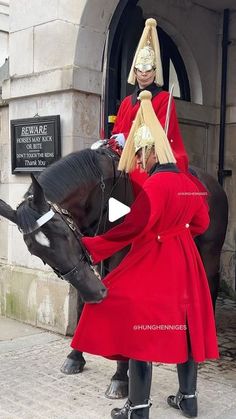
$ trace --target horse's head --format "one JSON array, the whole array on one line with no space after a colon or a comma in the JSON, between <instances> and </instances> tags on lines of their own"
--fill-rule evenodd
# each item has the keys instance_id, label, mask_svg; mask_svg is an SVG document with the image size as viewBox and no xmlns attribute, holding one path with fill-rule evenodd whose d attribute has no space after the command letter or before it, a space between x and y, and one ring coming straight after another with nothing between
<instances>
[{"instance_id":1,"label":"horse's head","mask_svg":"<svg viewBox=\"0 0 236 419\"><path fill-rule=\"evenodd\" d=\"M30 253L38 257L45 263L52 267L59 276L65 279L77 288L85 302L97 302L102 300L106 294L106 290L101 281L97 278L85 259L85 255L84 250L79 239L79 232L74 224L69 217L63 213L63 211L47 202L42 188L36 179L32 175L32 195L29 196L14 210L8 205L4 201L0 200L0 215L1 215L16 224L23 235L24 240Z\"/></svg>"}]
</instances>

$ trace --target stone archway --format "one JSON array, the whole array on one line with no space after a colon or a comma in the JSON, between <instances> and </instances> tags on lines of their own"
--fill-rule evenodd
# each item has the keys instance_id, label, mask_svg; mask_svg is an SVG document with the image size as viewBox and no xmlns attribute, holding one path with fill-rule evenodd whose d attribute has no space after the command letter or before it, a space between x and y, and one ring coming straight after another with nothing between
<instances>
[{"instance_id":1,"label":"stone archway","mask_svg":"<svg viewBox=\"0 0 236 419\"><path fill-rule=\"evenodd\" d=\"M198 65L194 56L191 50L191 46L187 42L182 33L179 32L176 27L167 20L168 19L160 18L158 20L163 29L169 34L169 36L175 40L178 46L180 52L185 64L190 84L191 98L191 102L198 104L203 104L203 100L202 85L201 78Z\"/></svg>"},{"instance_id":2,"label":"stone archway","mask_svg":"<svg viewBox=\"0 0 236 419\"><path fill-rule=\"evenodd\" d=\"M88 0L83 2L85 6L80 11L79 24L75 49L75 54L73 63L75 67L74 70L74 76L75 88L81 91L90 92L96 94L101 94L101 88L103 64L103 55L107 31L114 12L120 0L114 0L107 2L106 0L102 0L98 2Z\"/></svg>"}]
</instances>

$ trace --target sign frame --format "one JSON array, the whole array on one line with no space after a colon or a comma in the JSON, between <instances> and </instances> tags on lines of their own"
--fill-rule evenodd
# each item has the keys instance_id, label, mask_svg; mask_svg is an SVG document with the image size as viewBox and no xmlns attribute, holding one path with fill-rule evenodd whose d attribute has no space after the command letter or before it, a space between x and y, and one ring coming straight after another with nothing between
<instances>
[{"instance_id":1,"label":"sign frame","mask_svg":"<svg viewBox=\"0 0 236 419\"><path fill-rule=\"evenodd\" d=\"M42 172L47 167L61 157L61 140L60 119L60 115L51 115L49 116L37 116L30 118L15 119L10 121L11 141L11 158L12 174L22 174ZM37 147L31 143L37 140L38 147L41 147L40 152L37 150L28 150L29 153L24 153L21 155L29 155L28 159L22 157L17 159L17 140L19 140L16 135L16 130L21 129L25 127L25 132L28 133L28 143L35 147ZM50 161L49 163L46 157L42 157L42 154L46 153L47 142L44 143L44 149L41 141L40 143L40 138L44 134L38 133L32 133L28 131L38 131L31 128L34 127L41 126L41 132L46 129L49 125L53 135L47 136L53 140L50 140L54 153L53 157L50 157ZM38 164L35 165L28 163L28 166L24 166L20 161L29 162L31 157L29 151L33 151L41 157L36 157ZM21 149L28 144L24 145L20 145Z\"/></svg>"}]
</instances>

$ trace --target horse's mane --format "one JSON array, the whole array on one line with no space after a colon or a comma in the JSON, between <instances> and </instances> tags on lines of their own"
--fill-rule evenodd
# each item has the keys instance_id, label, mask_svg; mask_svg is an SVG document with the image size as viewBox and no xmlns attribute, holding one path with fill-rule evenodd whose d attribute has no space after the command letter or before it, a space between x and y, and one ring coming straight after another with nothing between
<instances>
[{"instance_id":1,"label":"horse's mane","mask_svg":"<svg viewBox=\"0 0 236 419\"><path fill-rule=\"evenodd\" d=\"M91 184L95 184L100 180L101 174L101 169L99 163L102 154L107 152L104 150L97 150L85 149L80 151L74 152L62 158L48 167L39 175L37 179L43 189L46 199L55 203L60 203L76 190L79 187L91 187ZM37 219L39 218L39 214L28 205L24 205L24 201L18 208L17 213L18 225L26 235L35 229ZM32 194L32 184L24 197L26 198Z\"/></svg>"},{"instance_id":2,"label":"horse's mane","mask_svg":"<svg viewBox=\"0 0 236 419\"><path fill-rule=\"evenodd\" d=\"M62 201L80 186L84 186L85 187L93 182L97 182L100 178L99 161L98 154L96 151L89 149L85 149L80 151L74 152L62 158L44 170L37 179L44 191L46 198L51 201L58 203Z\"/></svg>"},{"instance_id":3,"label":"horse's mane","mask_svg":"<svg viewBox=\"0 0 236 419\"><path fill-rule=\"evenodd\" d=\"M102 173L100 161L101 161L101 155L108 154L108 151L104 149L93 150L89 149L85 149L80 151L74 152L62 158L48 167L39 175L38 180L43 189L46 199L55 203L60 203L76 190L79 187L91 187L91 184L96 184L100 181L101 173ZM27 201L23 201L18 207L17 212L17 220L18 225L26 235L35 229L37 220L40 216L40 214L28 205L28 198ZM32 194L32 184L24 197L27 198Z\"/></svg>"}]
</instances>

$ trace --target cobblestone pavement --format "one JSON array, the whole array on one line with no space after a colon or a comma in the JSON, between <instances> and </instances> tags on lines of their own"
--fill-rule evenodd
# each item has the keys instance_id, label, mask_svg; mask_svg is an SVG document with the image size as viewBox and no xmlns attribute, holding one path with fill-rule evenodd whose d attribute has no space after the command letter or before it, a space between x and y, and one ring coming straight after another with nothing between
<instances>
[{"instance_id":1,"label":"cobblestone pavement","mask_svg":"<svg viewBox=\"0 0 236 419\"><path fill-rule=\"evenodd\" d=\"M112 375L115 370L115 363L104 359L86 354L87 365L83 373L72 376L66 376L60 372L60 367L69 351L70 339L37 329L31 328L28 335L21 336L17 335L13 340L8 339L0 342L0 419L109 419L111 408L123 406L124 400L114 401L105 398L104 393ZM235 397L236 381L236 303L231 301L220 298L217 305L217 324L222 358L217 361L204 363L200 366L198 383L199 399L199 419L236 419L236 401ZM170 409L166 403L166 396L177 391L177 376L175 366L156 364L154 368L152 391L153 406L151 410L150 419L176 419L182 417L180 412ZM0 319L0 324L5 321Z\"/></svg>"}]
</instances>

